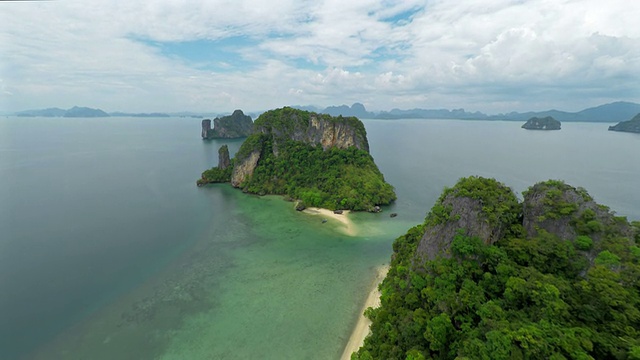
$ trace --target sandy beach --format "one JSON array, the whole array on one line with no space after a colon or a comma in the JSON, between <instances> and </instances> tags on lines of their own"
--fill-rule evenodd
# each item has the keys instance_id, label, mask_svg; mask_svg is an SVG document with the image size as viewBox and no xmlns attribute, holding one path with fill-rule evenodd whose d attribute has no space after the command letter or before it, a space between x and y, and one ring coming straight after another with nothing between
<instances>
[{"instance_id":1,"label":"sandy beach","mask_svg":"<svg viewBox=\"0 0 640 360\"><path fill-rule=\"evenodd\" d=\"M337 221L343 225L342 229L345 234L351 236L357 236L357 230L354 224L348 216L350 210L344 210L342 214L336 214L332 211L327 209L322 208L310 207L303 210L304 213L312 215L319 215L324 219Z\"/></svg>"},{"instance_id":2,"label":"sandy beach","mask_svg":"<svg viewBox=\"0 0 640 360\"><path fill-rule=\"evenodd\" d=\"M384 279L389 269L389 265L384 265L376 268L376 276L372 285L372 288L368 296L364 305L360 311L360 315L352 333L346 345L340 360L349 360L352 353L358 350L363 345L365 337L369 334L370 330L371 321L364 316L364 311L369 307L375 308L380 306L380 291L378 290L378 286Z\"/></svg>"}]
</instances>

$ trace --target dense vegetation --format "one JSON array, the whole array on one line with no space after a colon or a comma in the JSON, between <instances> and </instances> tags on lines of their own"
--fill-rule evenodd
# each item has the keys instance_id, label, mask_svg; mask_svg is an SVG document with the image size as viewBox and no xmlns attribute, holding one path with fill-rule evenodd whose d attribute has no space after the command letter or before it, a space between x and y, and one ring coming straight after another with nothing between
<instances>
[{"instance_id":1,"label":"dense vegetation","mask_svg":"<svg viewBox=\"0 0 640 360\"><path fill-rule=\"evenodd\" d=\"M197 185L201 186L208 183L219 183L230 182L233 169L233 165L223 169L216 167L206 170L202 174L202 178L197 180Z\"/></svg>"},{"instance_id":2,"label":"dense vegetation","mask_svg":"<svg viewBox=\"0 0 640 360\"><path fill-rule=\"evenodd\" d=\"M283 194L293 198L302 200L305 205L334 209L369 210L376 205L389 203L396 198L393 187L387 183L375 164L370 154L365 151L352 147L346 149L332 148L323 151L322 147L289 140L278 143L278 157L273 154L273 139L265 137L262 143L262 155L253 174L241 187L250 193L263 194Z\"/></svg>"},{"instance_id":3,"label":"dense vegetation","mask_svg":"<svg viewBox=\"0 0 640 360\"><path fill-rule=\"evenodd\" d=\"M480 199L484 205L482 212L490 219L510 222L509 231L495 243L486 243L485 239L466 235L463 228L455 236L447 256L439 256L431 261L422 261L416 257L416 249L427 229L435 224L456 220L447 218L448 210L443 205L446 195L440 198L424 224L414 227L394 242L394 253L389 273L381 285L381 308L367 310L366 315L373 321L371 334L353 359L640 359L640 248L637 243L639 223L629 225L625 218L615 216L605 207L595 204L586 192L554 180L533 186L525 196L525 201L542 201L540 206L543 216L536 221L567 224L575 234L575 238L563 239L538 227L535 236L527 235L523 222L523 206L512 207L509 199L516 198L504 194L504 186L496 181L474 177L461 180L454 188L444 191L447 195Z\"/></svg>"},{"instance_id":4,"label":"dense vegetation","mask_svg":"<svg viewBox=\"0 0 640 360\"><path fill-rule=\"evenodd\" d=\"M201 185L212 182L229 182L232 178L234 165L241 164L253 154L259 154L258 162L250 174L235 184L246 192L263 195L268 194L278 194L301 200L304 205L330 209L373 210L376 205L390 204L396 197L393 187L387 183L368 152L368 144L363 123L355 117L333 117L285 107L263 113L254 123L255 132L245 140L233 159L230 167L226 169L213 168L204 172L197 184ZM328 146L323 149L322 138L329 133L331 141L340 143L340 146ZM319 121L312 127L312 119ZM341 129L336 131L334 127Z\"/></svg>"}]
</instances>

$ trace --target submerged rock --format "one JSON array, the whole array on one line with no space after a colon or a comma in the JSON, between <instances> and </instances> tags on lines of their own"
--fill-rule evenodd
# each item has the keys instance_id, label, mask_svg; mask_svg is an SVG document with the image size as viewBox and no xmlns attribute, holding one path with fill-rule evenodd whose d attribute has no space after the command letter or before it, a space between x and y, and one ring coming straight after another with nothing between
<instances>
[{"instance_id":1,"label":"submerged rock","mask_svg":"<svg viewBox=\"0 0 640 360\"><path fill-rule=\"evenodd\" d=\"M301 201L297 201L295 205L295 210L298 211L302 211L306 209L306 208L305 204Z\"/></svg>"}]
</instances>

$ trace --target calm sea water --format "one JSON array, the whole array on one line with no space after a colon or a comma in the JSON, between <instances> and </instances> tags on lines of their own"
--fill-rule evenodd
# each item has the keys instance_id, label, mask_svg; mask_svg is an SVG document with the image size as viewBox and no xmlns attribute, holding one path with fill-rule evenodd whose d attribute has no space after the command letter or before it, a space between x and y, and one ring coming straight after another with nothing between
<instances>
[{"instance_id":1,"label":"calm sea water","mask_svg":"<svg viewBox=\"0 0 640 360\"><path fill-rule=\"evenodd\" d=\"M640 163L632 156L640 147L640 135L608 132L606 124L567 123L560 132L523 131L518 122L486 122L423 120L365 121L372 154L388 181L396 187L399 200L382 214L354 214L361 235L354 237L343 236L336 223L322 224L318 218L295 212L290 204L277 197L249 196L222 184L198 189L194 183L202 170L217 164L217 147L226 142L234 154L240 141L204 142L199 139L200 119L150 119L128 118L86 119L2 118L0 122L0 359L38 359L337 359L350 333L378 265L388 262L393 239L421 221L444 187L453 185L458 178L474 174L496 178L520 193L535 182L552 178L585 187L595 199L631 219L640 219ZM389 219L388 212L399 212L398 218Z\"/></svg>"}]
</instances>

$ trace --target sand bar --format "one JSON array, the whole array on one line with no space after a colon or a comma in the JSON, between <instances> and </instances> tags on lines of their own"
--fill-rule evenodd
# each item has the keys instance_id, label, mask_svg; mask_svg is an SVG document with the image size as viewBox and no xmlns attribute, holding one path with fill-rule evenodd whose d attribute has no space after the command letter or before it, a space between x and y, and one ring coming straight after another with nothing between
<instances>
[{"instance_id":1,"label":"sand bar","mask_svg":"<svg viewBox=\"0 0 640 360\"><path fill-rule=\"evenodd\" d=\"M348 216L350 210L343 210L343 214L336 214L331 210L326 209L322 208L310 207L303 210L304 213L312 215L317 215L322 216L323 219L333 220L337 221L343 225L342 229L345 234L351 236L356 236L357 232L356 228L354 224Z\"/></svg>"},{"instance_id":2,"label":"sand bar","mask_svg":"<svg viewBox=\"0 0 640 360\"><path fill-rule=\"evenodd\" d=\"M364 316L364 311L369 307L376 308L380 306L380 291L378 290L378 286L384 279L389 269L389 265L386 265L376 268L376 276L372 285L372 288L367 298L365 303L360 312L359 318L341 356L341 360L349 360L352 353L358 350L363 345L365 337L369 334L370 330L371 321Z\"/></svg>"}]
</instances>

